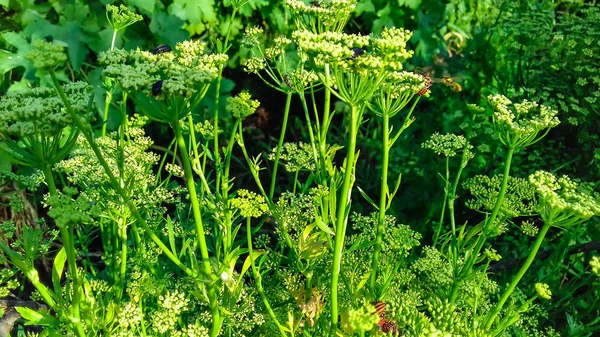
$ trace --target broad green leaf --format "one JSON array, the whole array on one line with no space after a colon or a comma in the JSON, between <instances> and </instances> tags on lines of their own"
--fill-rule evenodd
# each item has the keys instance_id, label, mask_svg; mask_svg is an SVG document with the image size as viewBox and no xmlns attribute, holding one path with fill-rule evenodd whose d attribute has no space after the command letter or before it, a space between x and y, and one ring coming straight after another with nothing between
<instances>
[{"instance_id":1,"label":"broad green leaf","mask_svg":"<svg viewBox=\"0 0 600 337\"><path fill-rule=\"evenodd\" d=\"M0 72L3 74L15 68L23 67L27 70L33 70L33 65L23 57L32 49L29 43L22 34L13 32L7 32L0 35L0 38L17 49L16 54L6 50L0 50Z\"/></svg>"},{"instance_id":2,"label":"broad green leaf","mask_svg":"<svg viewBox=\"0 0 600 337\"><path fill-rule=\"evenodd\" d=\"M26 321L25 325L31 325L52 326L56 326L60 323L57 319L52 316L45 313L38 312L32 309L24 307L16 307L16 309Z\"/></svg>"},{"instance_id":3,"label":"broad green leaf","mask_svg":"<svg viewBox=\"0 0 600 337\"><path fill-rule=\"evenodd\" d=\"M9 4L9 0L0 0L0 5L6 8L8 8Z\"/></svg>"},{"instance_id":4,"label":"broad green leaf","mask_svg":"<svg viewBox=\"0 0 600 337\"><path fill-rule=\"evenodd\" d=\"M64 26L63 35L63 40L69 45L67 50L70 62L75 70L79 70L81 67L88 53L88 49L85 43L85 36L80 26L80 22L74 21L70 21Z\"/></svg>"},{"instance_id":5,"label":"broad green leaf","mask_svg":"<svg viewBox=\"0 0 600 337\"><path fill-rule=\"evenodd\" d=\"M164 12L155 11L149 26L151 32L156 36L158 41L173 46L178 42L188 39L190 35L184 28L184 24L185 22L175 15L170 15Z\"/></svg>"},{"instance_id":6,"label":"broad green leaf","mask_svg":"<svg viewBox=\"0 0 600 337\"><path fill-rule=\"evenodd\" d=\"M377 10L371 0L367 0L365 1L360 1L356 6L356 10L355 15L359 16L364 13L373 13Z\"/></svg>"},{"instance_id":7,"label":"broad green leaf","mask_svg":"<svg viewBox=\"0 0 600 337\"><path fill-rule=\"evenodd\" d=\"M174 0L172 5L169 8L169 13L189 22L193 25L203 22L211 23L217 21L216 12L214 8L214 0L205 0L201 1L193 0Z\"/></svg>"},{"instance_id":8,"label":"broad green leaf","mask_svg":"<svg viewBox=\"0 0 600 337\"><path fill-rule=\"evenodd\" d=\"M156 1L157 0L131 0L127 3L138 8L139 8L142 13L150 15L154 13L154 8Z\"/></svg>"}]
</instances>

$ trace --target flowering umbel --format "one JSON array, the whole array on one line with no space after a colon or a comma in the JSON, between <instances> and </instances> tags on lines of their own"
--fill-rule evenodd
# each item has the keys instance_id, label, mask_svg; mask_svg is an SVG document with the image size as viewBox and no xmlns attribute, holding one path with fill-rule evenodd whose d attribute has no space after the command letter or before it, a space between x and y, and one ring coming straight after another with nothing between
<instances>
[{"instance_id":1,"label":"flowering umbel","mask_svg":"<svg viewBox=\"0 0 600 337\"><path fill-rule=\"evenodd\" d=\"M494 110L493 115L494 123L497 129L497 135L502 143L510 148L521 149L535 143L540 140L548 133L550 129L558 125L560 120L557 117L558 111L543 105L525 100L521 103L512 103L509 99L502 95L490 95L488 99Z\"/></svg>"},{"instance_id":2,"label":"flowering umbel","mask_svg":"<svg viewBox=\"0 0 600 337\"><path fill-rule=\"evenodd\" d=\"M104 76L111 79L124 91L130 94L147 116L154 120L171 123L188 115L199 103L206 93L211 82L218 77L219 69L229 58L224 54L204 54L205 44L198 41L185 41L177 44L174 51L158 53L139 50L127 51L119 49L100 54L99 61L105 68L103 72Z\"/></svg>"},{"instance_id":3,"label":"flowering umbel","mask_svg":"<svg viewBox=\"0 0 600 337\"><path fill-rule=\"evenodd\" d=\"M534 187L537 193L540 197L540 213L542 218L545 222L554 226L563 227L573 226L589 219L593 216L600 215L600 203L598 194L593 192L588 184L580 183L571 179L567 176L563 176L558 178L549 172L542 171L539 171L529 176L529 181Z\"/></svg>"},{"instance_id":4,"label":"flowering umbel","mask_svg":"<svg viewBox=\"0 0 600 337\"><path fill-rule=\"evenodd\" d=\"M253 114L260 105L259 101L251 99L251 95L247 92L243 92L238 95L234 97L229 97L227 100L227 105L226 110L230 113L237 118L245 118Z\"/></svg>"},{"instance_id":5,"label":"flowering umbel","mask_svg":"<svg viewBox=\"0 0 600 337\"><path fill-rule=\"evenodd\" d=\"M24 57L28 60L32 62L35 68L42 70L47 70L56 68L67 60L67 56L64 52L64 48L62 46L42 40L37 40L32 43L33 49Z\"/></svg>"}]
</instances>

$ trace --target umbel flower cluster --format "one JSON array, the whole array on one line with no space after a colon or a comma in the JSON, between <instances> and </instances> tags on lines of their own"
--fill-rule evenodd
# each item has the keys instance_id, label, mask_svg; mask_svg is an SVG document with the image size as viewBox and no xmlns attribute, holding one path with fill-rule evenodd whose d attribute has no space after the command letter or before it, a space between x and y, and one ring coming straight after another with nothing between
<instances>
[{"instance_id":1,"label":"umbel flower cluster","mask_svg":"<svg viewBox=\"0 0 600 337\"><path fill-rule=\"evenodd\" d=\"M343 28L356 8L356 0L314 0L308 5L300 0L285 0L286 4L293 16L297 26L300 29L309 30L316 33L319 33L327 31L340 32Z\"/></svg>"},{"instance_id":2,"label":"umbel flower cluster","mask_svg":"<svg viewBox=\"0 0 600 337\"><path fill-rule=\"evenodd\" d=\"M304 30L295 31L292 36L294 41L298 44L299 57L304 60L312 59L317 67L321 68L326 64L330 64L339 69L352 70L366 76L373 71L379 72L384 69L391 71L399 71L403 69L402 63L412 56L413 50L406 50L407 42L413 34L409 31L399 28L384 28L380 36L366 36L333 32L327 32L319 34ZM370 46L370 50L362 50Z\"/></svg>"},{"instance_id":3,"label":"umbel flower cluster","mask_svg":"<svg viewBox=\"0 0 600 337\"><path fill-rule=\"evenodd\" d=\"M63 102L54 89L50 88L36 88L21 92L9 93L0 100L0 132L2 136L28 137L35 136L50 137L58 135L64 128L73 125L72 117L66 112ZM81 82L66 84L63 88L71 106L77 113L84 117L90 98L91 87L87 83Z\"/></svg>"},{"instance_id":4,"label":"umbel flower cluster","mask_svg":"<svg viewBox=\"0 0 600 337\"><path fill-rule=\"evenodd\" d=\"M574 225L589 219L593 216L600 215L600 197L598 193L594 193L590 186L573 180L567 176L563 176L558 178L549 172L542 171L538 171L528 177L530 182L540 196L540 213L542 218L545 222L555 226L565 227Z\"/></svg>"},{"instance_id":5,"label":"umbel flower cluster","mask_svg":"<svg viewBox=\"0 0 600 337\"><path fill-rule=\"evenodd\" d=\"M179 96L188 98L202 90L204 86L217 78L220 67L227 61L228 56L224 54L204 54L206 45L198 41L185 41L177 44L174 51L169 50L154 53L140 50L127 51L119 49L100 54L99 63L105 66L104 75L112 79L124 90L128 92L135 91L142 91L149 95L160 96Z\"/></svg>"},{"instance_id":6,"label":"umbel flower cluster","mask_svg":"<svg viewBox=\"0 0 600 337\"><path fill-rule=\"evenodd\" d=\"M525 100L521 103L513 103L506 97L502 95L491 95L487 98L494 109L493 119L498 131L498 137L503 144L511 148L524 148L542 139L550 129L556 126L560 123L557 117L558 111L549 107Z\"/></svg>"}]
</instances>

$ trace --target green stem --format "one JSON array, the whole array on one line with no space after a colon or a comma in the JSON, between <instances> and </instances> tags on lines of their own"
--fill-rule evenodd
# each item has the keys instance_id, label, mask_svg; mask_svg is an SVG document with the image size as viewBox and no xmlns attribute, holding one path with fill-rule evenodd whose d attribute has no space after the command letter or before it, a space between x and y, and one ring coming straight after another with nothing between
<instances>
[{"instance_id":1,"label":"green stem","mask_svg":"<svg viewBox=\"0 0 600 337\"><path fill-rule=\"evenodd\" d=\"M311 123L309 110L306 101L304 94L299 95L303 108L305 115L309 137L311 142L311 146L313 151L313 160L315 161L315 165L318 165L319 161L319 157L317 152L316 143L313 131L312 123Z\"/></svg>"},{"instance_id":2,"label":"green stem","mask_svg":"<svg viewBox=\"0 0 600 337\"><path fill-rule=\"evenodd\" d=\"M121 224L119 227L119 237L121 241L121 260L120 271L119 282L121 286L119 290L121 290L117 294L117 298L121 298L122 295L125 288L126 269L127 263L128 248L127 241L127 218L122 216L121 220Z\"/></svg>"},{"instance_id":3,"label":"green stem","mask_svg":"<svg viewBox=\"0 0 600 337\"><path fill-rule=\"evenodd\" d=\"M188 151L179 123L175 122L173 127L184 166L186 181L190 198L194 220L196 227L196 234L200 249L203 267L203 271L206 277L213 281L217 279L213 273L209 258L208 249L205 236L197 193ZM211 337L216 337L220 330L221 321L217 295L214 283L207 285L209 299L213 321L210 333Z\"/></svg>"},{"instance_id":4,"label":"green stem","mask_svg":"<svg viewBox=\"0 0 600 337\"><path fill-rule=\"evenodd\" d=\"M450 296L450 302L453 304L458 296L458 291L460 286L461 278L470 271L476 260L486 240L486 232L489 226L493 226L502 206L504 197L506 193L508 182L512 158L515 150L513 147L509 147L505 162L503 177L499 191L498 198L490 216L483 225L483 233L478 237L477 242L474 248L470 253L463 266L455 277ZM456 254L452 258L457 259Z\"/></svg>"},{"instance_id":5,"label":"green stem","mask_svg":"<svg viewBox=\"0 0 600 337\"><path fill-rule=\"evenodd\" d=\"M102 129L101 137L105 137L106 136L108 115L110 104L112 100L112 92L109 90L107 90L106 93L104 111L102 118L103 118Z\"/></svg>"},{"instance_id":6,"label":"green stem","mask_svg":"<svg viewBox=\"0 0 600 337\"><path fill-rule=\"evenodd\" d=\"M447 205L449 190L450 186L449 185L449 159L447 156L446 161L446 170L444 192L444 198L439 222L434 235L433 242L433 247L436 247L440 232L443 225L444 218Z\"/></svg>"},{"instance_id":7,"label":"green stem","mask_svg":"<svg viewBox=\"0 0 600 337\"><path fill-rule=\"evenodd\" d=\"M291 92L287 93L285 106L284 113L283 122L277 147L275 155L275 158L273 166L273 170L271 180L271 184L269 192L269 200L272 201L274 194L276 183L276 179L279 162L282 147L286 131L288 120L291 102L292 94Z\"/></svg>"},{"instance_id":8,"label":"green stem","mask_svg":"<svg viewBox=\"0 0 600 337\"><path fill-rule=\"evenodd\" d=\"M110 49L111 51L114 50L115 43L118 31L114 29L111 43L111 47Z\"/></svg>"},{"instance_id":9,"label":"green stem","mask_svg":"<svg viewBox=\"0 0 600 337\"><path fill-rule=\"evenodd\" d=\"M38 291L44 300L45 303L54 310L58 310L57 304L53 296L54 294L42 283L40 281L39 275L37 271L34 267L29 265L23 258L23 257L11 249L4 241L0 240L0 249L9 257L11 261L29 280Z\"/></svg>"},{"instance_id":10,"label":"green stem","mask_svg":"<svg viewBox=\"0 0 600 337\"><path fill-rule=\"evenodd\" d=\"M79 284L78 271L76 261L76 254L74 244L74 237L72 229L69 225L64 225L58 226L61 236L67 257L67 261L72 282L73 295L73 299L71 304L73 309L74 322L77 332L81 337L86 336L83 327L80 315L80 309L79 305L81 298L81 291ZM48 185L50 195L54 197L58 197L58 191L54 179L51 166L47 164L44 168L45 179Z\"/></svg>"},{"instance_id":11,"label":"green stem","mask_svg":"<svg viewBox=\"0 0 600 337\"><path fill-rule=\"evenodd\" d=\"M93 131L89 123L84 123L84 121L72 108L64 92L57 79L55 72L51 69L50 73L54 86L66 107L66 109L71 116L74 122L86 139L88 143L108 177L111 185L123 199L124 203L129 209L134 217L140 224L144 230L167 257L189 276L194 276L194 272L183 264L158 237L142 216L136 206L130 198L127 192L120 185L113 173L111 168L105 159L99 147L96 143L93 136Z\"/></svg>"},{"instance_id":12,"label":"green stem","mask_svg":"<svg viewBox=\"0 0 600 337\"><path fill-rule=\"evenodd\" d=\"M486 320L485 327L486 330L489 330L493 323L496 317L501 310L504 304L510 296L514 291L516 287L519 282L531 265L534 260L541 245L551 225L550 223L544 223L544 224L540 231L526 260L505 291L499 301L489 314Z\"/></svg>"},{"instance_id":13,"label":"green stem","mask_svg":"<svg viewBox=\"0 0 600 337\"><path fill-rule=\"evenodd\" d=\"M508 150L507 156L505 161L505 165L503 174L503 178L497 200L494 208L490 217L486 223L484 227L484 232L488 226L492 225L493 226L498 215L503 202L504 197L506 193L510 170L512 158L515 150L512 146Z\"/></svg>"},{"instance_id":14,"label":"green stem","mask_svg":"<svg viewBox=\"0 0 600 337\"><path fill-rule=\"evenodd\" d=\"M252 240L251 222L251 218L246 218L247 236L247 240L249 256L248 257L250 260L252 273L256 282L257 289L262 300L269 314L277 326L281 336L286 337L285 328L281 325L276 316L265 294L264 289L262 285L262 277L256 268L253 255Z\"/></svg>"},{"instance_id":15,"label":"green stem","mask_svg":"<svg viewBox=\"0 0 600 337\"><path fill-rule=\"evenodd\" d=\"M375 288L382 242L387 201L388 189L388 177L389 155L389 115L385 112L382 117L383 123L382 146L383 150L380 197L379 206L379 211L377 229L373 254L370 279L370 285L371 293L375 295Z\"/></svg>"},{"instance_id":16,"label":"green stem","mask_svg":"<svg viewBox=\"0 0 600 337\"><path fill-rule=\"evenodd\" d=\"M213 121L214 136L213 140L214 154L214 160L218 171L220 168L221 162L221 158L219 146L219 107L220 91L223 69L222 64L219 68L219 75L216 84L215 103L215 107ZM218 173L216 177L215 191L216 195L220 194L220 176Z\"/></svg>"},{"instance_id":17,"label":"green stem","mask_svg":"<svg viewBox=\"0 0 600 337\"><path fill-rule=\"evenodd\" d=\"M336 222L336 228L331 283L331 325L330 336L335 336L338 328L338 287L341 265L343 248L347 222L347 210L350 205L352 184L352 180L354 173L354 169L356 150L356 143L357 131L359 123L358 117L360 113L356 105L351 105L351 112L350 130L348 144L348 152L346 158L343 183L341 192L339 196Z\"/></svg>"}]
</instances>

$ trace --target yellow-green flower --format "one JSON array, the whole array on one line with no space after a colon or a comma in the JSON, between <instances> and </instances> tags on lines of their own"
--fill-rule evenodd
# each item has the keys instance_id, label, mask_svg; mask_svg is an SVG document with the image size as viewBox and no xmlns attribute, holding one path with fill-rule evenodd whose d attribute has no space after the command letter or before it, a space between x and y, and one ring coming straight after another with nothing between
<instances>
[{"instance_id":1,"label":"yellow-green flower","mask_svg":"<svg viewBox=\"0 0 600 337\"><path fill-rule=\"evenodd\" d=\"M548 300L551 299L552 294L550 290L548 285L544 283L536 283L535 287L537 295L540 297Z\"/></svg>"}]
</instances>

